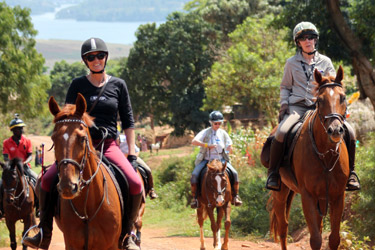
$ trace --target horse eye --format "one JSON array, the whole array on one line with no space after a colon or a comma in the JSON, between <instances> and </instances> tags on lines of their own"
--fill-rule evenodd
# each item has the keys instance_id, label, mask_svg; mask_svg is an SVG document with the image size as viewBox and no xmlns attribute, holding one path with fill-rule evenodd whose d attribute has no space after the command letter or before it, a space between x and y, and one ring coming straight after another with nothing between
<instances>
[{"instance_id":1,"label":"horse eye","mask_svg":"<svg viewBox=\"0 0 375 250\"><path fill-rule=\"evenodd\" d=\"M346 96L345 95L341 95L340 98L340 103L342 103L346 101Z\"/></svg>"}]
</instances>

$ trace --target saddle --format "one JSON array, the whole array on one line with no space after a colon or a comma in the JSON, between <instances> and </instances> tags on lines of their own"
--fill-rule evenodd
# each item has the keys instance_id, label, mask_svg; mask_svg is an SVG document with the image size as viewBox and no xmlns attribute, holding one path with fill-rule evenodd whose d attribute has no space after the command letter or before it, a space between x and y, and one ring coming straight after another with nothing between
<instances>
[{"instance_id":1,"label":"saddle","mask_svg":"<svg viewBox=\"0 0 375 250\"><path fill-rule=\"evenodd\" d=\"M143 168L141 164L137 164L137 169L139 172L143 180L144 184L145 193L148 194L150 190L150 186L149 184L147 171Z\"/></svg>"},{"instance_id":2,"label":"saddle","mask_svg":"<svg viewBox=\"0 0 375 250\"><path fill-rule=\"evenodd\" d=\"M309 110L292 126L286 135L284 142L284 157L281 163L281 167L290 167L295 145L300 135L302 128L302 124L313 114L313 110ZM261 161L264 167L269 168L270 155L270 151L272 140L274 139L277 128L276 126L272 131L270 135L267 139L263 146L261 153Z\"/></svg>"},{"instance_id":3,"label":"saddle","mask_svg":"<svg viewBox=\"0 0 375 250\"><path fill-rule=\"evenodd\" d=\"M198 188L197 192L199 195L201 191L201 187L202 181L204 176L207 171L207 163L202 169L199 174L197 186ZM234 178L233 172L227 167L226 170L227 175L228 175L231 186L232 191L233 190Z\"/></svg>"}]
</instances>

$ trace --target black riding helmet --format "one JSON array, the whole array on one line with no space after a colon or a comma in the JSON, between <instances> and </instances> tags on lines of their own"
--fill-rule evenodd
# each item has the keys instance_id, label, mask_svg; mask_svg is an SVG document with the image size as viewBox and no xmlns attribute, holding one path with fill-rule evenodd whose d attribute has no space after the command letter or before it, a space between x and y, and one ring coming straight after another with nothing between
<instances>
[{"instance_id":1,"label":"black riding helmet","mask_svg":"<svg viewBox=\"0 0 375 250\"><path fill-rule=\"evenodd\" d=\"M90 38L83 43L81 49L81 57L82 59L85 63L88 68L85 58L86 55L92 52L103 52L107 54L105 61L105 65L104 68L105 68L107 62L108 56L108 49L105 43L102 39L98 38ZM102 71L96 72L90 70L91 72L95 74L99 74L104 72L104 69Z\"/></svg>"},{"instance_id":2,"label":"black riding helmet","mask_svg":"<svg viewBox=\"0 0 375 250\"><path fill-rule=\"evenodd\" d=\"M20 119L18 114L15 114L15 118L10 122L9 126L10 130L11 130L16 127L24 127L27 125L23 122L24 121Z\"/></svg>"},{"instance_id":3,"label":"black riding helmet","mask_svg":"<svg viewBox=\"0 0 375 250\"><path fill-rule=\"evenodd\" d=\"M223 122L224 118L222 113L219 111L212 111L209 115L209 120L212 122Z\"/></svg>"}]
</instances>

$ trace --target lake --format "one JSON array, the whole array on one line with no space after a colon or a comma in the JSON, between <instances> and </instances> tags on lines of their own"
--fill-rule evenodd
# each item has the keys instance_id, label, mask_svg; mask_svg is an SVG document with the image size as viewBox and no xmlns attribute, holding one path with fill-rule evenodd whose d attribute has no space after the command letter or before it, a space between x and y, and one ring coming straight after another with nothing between
<instances>
[{"instance_id":1,"label":"lake","mask_svg":"<svg viewBox=\"0 0 375 250\"><path fill-rule=\"evenodd\" d=\"M135 33L139 26L148 22L98 22L78 21L70 19L55 19L55 14L58 10L58 9L54 12L38 15L33 15L31 16L34 27L38 32L36 39L50 39L73 40L83 41L91 37L98 37L109 43L114 43L130 45L136 41ZM157 26L163 22L156 22Z\"/></svg>"}]
</instances>

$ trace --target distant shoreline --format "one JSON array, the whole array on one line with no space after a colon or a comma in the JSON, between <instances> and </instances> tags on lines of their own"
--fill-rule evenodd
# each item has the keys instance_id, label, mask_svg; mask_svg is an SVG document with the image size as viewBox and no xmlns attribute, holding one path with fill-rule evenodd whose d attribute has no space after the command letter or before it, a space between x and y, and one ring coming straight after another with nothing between
<instances>
[{"instance_id":1,"label":"distant shoreline","mask_svg":"<svg viewBox=\"0 0 375 250\"><path fill-rule=\"evenodd\" d=\"M38 52L42 54L45 59L45 65L48 69L48 71L52 69L55 63L64 60L69 63L73 63L81 60L80 53L81 46L84 41L74 40L48 39L36 39L36 48ZM128 45L111 43L107 43L109 51L110 58L115 59L117 58L128 57L130 49L134 46L132 45Z\"/></svg>"}]
</instances>

